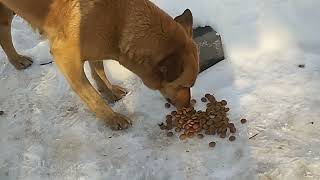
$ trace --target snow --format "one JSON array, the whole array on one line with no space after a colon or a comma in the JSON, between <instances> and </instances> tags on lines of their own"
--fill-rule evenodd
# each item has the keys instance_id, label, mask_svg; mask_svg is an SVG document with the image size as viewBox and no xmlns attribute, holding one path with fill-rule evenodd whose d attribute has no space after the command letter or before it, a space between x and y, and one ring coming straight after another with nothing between
<instances>
[{"instance_id":1,"label":"snow","mask_svg":"<svg viewBox=\"0 0 320 180\"><path fill-rule=\"evenodd\" d=\"M112 131L105 127L89 111L71 89L54 64L43 66L38 65L52 60L49 51L47 42L40 39L21 18L15 17L13 24L13 40L18 52L32 57L35 61L32 67L23 71L17 71L9 64L3 51L0 52L0 109L6 113L0 117L0 179L150 179L154 180L207 179L298 179L320 179L320 133L319 128L320 106L320 38L318 34L320 13L318 9L320 1L314 0L303 1L299 0L284 1L280 0L249 0L235 1L201 0L196 2L192 0L153 0L173 17L189 7L193 13L195 25L211 25L222 36L227 59L200 74L196 84L192 91L194 97L198 99L206 92L214 92L217 98L227 100L231 109L230 116L238 128L237 140L231 143L218 138L206 137L202 140L191 139L186 142L179 141L178 137L168 138L157 126L168 110L163 109L164 99L156 92L147 89L137 77L113 61L105 62L108 73L113 81L127 88L131 92L123 99L114 105L113 109L130 117L133 121L133 127L124 131ZM208 141L217 141L217 146L213 149L208 148ZM248 123L242 126L238 120L243 117L248 118ZM305 68L298 68L298 64L305 64ZM252 135L257 135L249 140Z\"/></svg>"}]
</instances>

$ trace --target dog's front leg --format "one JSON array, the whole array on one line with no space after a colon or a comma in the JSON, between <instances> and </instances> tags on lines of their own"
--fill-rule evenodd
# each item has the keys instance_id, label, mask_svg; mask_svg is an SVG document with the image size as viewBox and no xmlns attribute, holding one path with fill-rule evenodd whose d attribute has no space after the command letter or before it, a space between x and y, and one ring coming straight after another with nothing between
<instances>
[{"instance_id":1,"label":"dog's front leg","mask_svg":"<svg viewBox=\"0 0 320 180\"><path fill-rule=\"evenodd\" d=\"M105 95L109 102L113 103L114 102L119 100L126 95L126 91L125 89L121 87L116 85L112 85L108 79L107 78L104 70L103 61L89 61L90 68L91 70L91 74L96 83L97 86L99 91L103 94Z\"/></svg>"},{"instance_id":2,"label":"dog's front leg","mask_svg":"<svg viewBox=\"0 0 320 180\"><path fill-rule=\"evenodd\" d=\"M69 48L73 46L68 46L68 48L63 48L60 46L59 48L51 49L57 65L62 72L74 91L76 92L85 103L97 116L105 121L111 128L115 130L124 129L128 128L131 124L129 120L124 116L120 114L115 112L105 103L103 99L90 83L86 76L84 72L84 61L81 60L80 55L80 49Z\"/></svg>"},{"instance_id":3,"label":"dog's front leg","mask_svg":"<svg viewBox=\"0 0 320 180\"><path fill-rule=\"evenodd\" d=\"M4 6L0 4L0 43L8 58L10 62L15 68L19 70L24 69L28 67L32 64L32 62L31 58L24 56L21 55L17 53L12 43L11 30L11 24L13 17L13 12Z\"/></svg>"}]
</instances>

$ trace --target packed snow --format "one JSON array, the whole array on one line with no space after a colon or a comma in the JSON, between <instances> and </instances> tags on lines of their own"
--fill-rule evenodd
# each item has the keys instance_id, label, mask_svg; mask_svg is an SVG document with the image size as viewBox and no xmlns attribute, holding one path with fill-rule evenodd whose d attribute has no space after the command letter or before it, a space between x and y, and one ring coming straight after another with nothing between
<instances>
[{"instance_id":1,"label":"packed snow","mask_svg":"<svg viewBox=\"0 0 320 180\"><path fill-rule=\"evenodd\" d=\"M106 127L92 114L68 85L54 63L44 66L39 64L52 61L47 41L42 41L21 18L15 17L13 24L13 42L19 53L27 55L34 59L34 64L25 71L17 71L9 63L3 51L0 52L0 109L5 113L0 118L0 180L19 179L33 180L52 179L89 179L176 180L237 179L235 180L266 179L285 180L320 179L320 109L320 38L319 33L320 1L316 0L241 0L220 1L216 0L155 0L153 1L172 16L176 16L188 8L193 12L195 26L210 25L222 35L226 59L199 75L195 86L192 90L193 97L199 99L204 93L211 92L219 99L226 99L231 110L229 116L238 129L236 141L232 143L220 138L206 137L201 140L195 138L182 143L177 137L166 137L165 132L161 131L157 124L163 120L166 113L171 111L164 108L164 100L159 93L146 88L139 78L113 61L105 61L106 71L114 82L128 89L129 93L124 99L113 105L113 109L126 115L133 120L133 127L124 131L112 131ZM218 145L213 149L208 147L209 141L216 141ZM248 118L248 123L243 125L238 121L243 117ZM300 63L306 66L299 69Z\"/></svg>"}]
</instances>

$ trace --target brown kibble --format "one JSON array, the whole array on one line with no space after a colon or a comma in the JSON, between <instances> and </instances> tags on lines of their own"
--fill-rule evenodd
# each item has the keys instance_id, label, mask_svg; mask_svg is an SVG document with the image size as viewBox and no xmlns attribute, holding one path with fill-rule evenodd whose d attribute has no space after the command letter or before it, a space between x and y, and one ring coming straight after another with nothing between
<instances>
[{"instance_id":1,"label":"brown kibble","mask_svg":"<svg viewBox=\"0 0 320 180\"><path fill-rule=\"evenodd\" d=\"M230 128L234 127L236 126L232 123L229 123L228 126Z\"/></svg>"},{"instance_id":2,"label":"brown kibble","mask_svg":"<svg viewBox=\"0 0 320 180\"><path fill-rule=\"evenodd\" d=\"M0 113L0 115L3 115L4 113L5 112L1 110Z\"/></svg>"},{"instance_id":3,"label":"brown kibble","mask_svg":"<svg viewBox=\"0 0 320 180\"><path fill-rule=\"evenodd\" d=\"M165 130L166 129L166 125L165 127L164 123L160 123L162 124L158 124L161 130Z\"/></svg>"},{"instance_id":4,"label":"brown kibble","mask_svg":"<svg viewBox=\"0 0 320 180\"><path fill-rule=\"evenodd\" d=\"M230 136L229 139L229 141L235 141L236 137L234 136Z\"/></svg>"},{"instance_id":5,"label":"brown kibble","mask_svg":"<svg viewBox=\"0 0 320 180\"><path fill-rule=\"evenodd\" d=\"M165 107L168 108L170 108L171 105L169 103L165 103Z\"/></svg>"},{"instance_id":6,"label":"brown kibble","mask_svg":"<svg viewBox=\"0 0 320 180\"><path fill-rule=\"evenodd\" d=\"M192 107L187 108L186 110L188 113L192 111L194 108Z\"/></svg>"},{"instance_id":7,"label":"brown kibble","mask_svg":"<svg viewBox=\"0 0 320 180\"><path fill-rule=\"evenodd\" d=\"M210 142L209 145L209 147L213 147L211 148L215 147L216 143L214 142Z\"/></svg>"},{"instance_id":8,"label":"brown kibble","mask_svg":"<svg viewBox=\"0 0 320 180\"><path fill-rule=\"evenodd\" d=\"M167 135L169 137L171 137L175 134L172 132L168 132Z\"/></svg>"},{"instance_id":9,"label":"brown kibble","mask_svg":"<svg viewBox=\"0 0 320 180\"><path fill-rule=\"evenodd\" d=\"M173 128L172 124L167 124L166 129L168 130L172 130Z\"/></svg>"},{"instance_id":10,"label":"brown kibble","mask_svg":"<svg viewBox=\"0 0 320 180\"><path fill-rule=\"evenodd\" d=\"M210 129L210 133L211 135L215 135L216 133L216 129Z\"/></svg>"},{"instance_id":11,"label":"brown kibble","mask_svg":"<svg viewBox=\"0 0 320 180\"><path fill-rule=\"evenodd\" d=\"M203 97L201 99L202 102L207 102L207 98Z\"/></svg>"},{"instance_id":12,"label":"brown kibble","mask_svg":"<svg viewBox=\"0 0 320 180\"><path fill-rule=\"evenodd\" d=\"M223 119L223 121L228 122L231 120L229 118L225 116Z\"/></svg>"},{"instance_id":13,"label":"brown kibble","mask_svg":"<svg viewBox=\"0 0 320 180\"><path fill-rule=\"evenodd\" d=\"M225 106L227 105L227 101L226 100L222 100L221 103L224 107Z\"/></svg>"},{"instance_id":14,"label":"brown kibble","mask_svg":"<svg viewBox=\"0 0 320 180\"><path fill-rule=\"evenodd\" d=\"M184 115L188 112L184 109L182 110L184 111L182 111Z\"/></svg>"},{"instance_id":15,"label":"brown kibble","mask_svg":"<svg viewBox=\"0 0 320 180\"><path fill-rule=\"evenodd\" d=\"M227 128L225 127L224 126L221 130L222 133L225 134L227 133Z\"/></svg>"},{"instance_id":16,"label":"brown kibble","mask_svg":"<svg viewBox=\"0 0 320 180\"><path fill-rule=\"evenodd\" d=\"M194 135L194 132L189 132L188 134L187 132L187 137L190 138L194 137L195 133Z\"/></svg>"},{"instance_id":17,"label":"brown kibble","mask_svg":"<svg viewBox=\"0 0 320 180\"><path fill-rule=\"evenodd\" d=\"M209 129L207 130L205 130L205 134L207 135L211 135L211 133Z\"/></svg>"},{"instance_id":18,"label":"brown kibble","mask_svg":"<svg viewBox=\"0 0 320 180\"><path fill-rule=\"evenodd\" d=\"M194 124L193 127L193 129L198 129L200 127L199 124Z\"/></svg>"},{"instance_id":19,"label":"brown kibble","mask_svg":"<svg viewBox=\"0 0 320 180\"><path fill-rule=\"evenodd\" d=\"M221 135L220 133L220 138L225 138L226 136L226 134L222 133Z\"/></svg>"},{"instance_id":20,"label":"brown kibble","mask_svg":"<svg viewBox=\"0 0 320 180\"><path fill-rule=\"evenodd\" d=\"M199 134L196 136L200 139L204 138L204 135L203 134Z\"/></svg>"},{"instance_id":21,"label":"brown kibble","mask_svg":"<svg viewBox=\"0 0 320 180\"><path fill-rule=\"evenodd\" d=\"M210 108L209 107L213 106L213 104L212 103L208 103L207 102L206 107Z\"/></svg>"},{"instance_id":22,"label":"brown kibble","mask_svg":"<svg viewBox=\"0 0 320 180\"><path fill-rule=\"evenodd\" d=\"M175 116L177 113L177 111L172 111L171 114L173 116Z\"/></svg>"},{"instance_id":23,"label":"brown kibble","mask_svg":"<svg viewBox=\"0 0 320 180\"><path fill-rule=\"evenodd\" d=\"M244 124L248 121L245 119L241 119L241 123Z\"/></svg>"},{"instance_id":24,"label":"brown kibble","mask_svg":"<svg viewBox=\"0 0 320 180\"><path fill-rule=\"evenodd\" d=\"M197 139L202 139L206 135L216 135L222 138L229 138L230 141L234 141L235 137L229 136L229 128L231 135L235 133L236 129L234 124L229 122L228 113L230 109L227 105L228 104L226 100L217 101L213 95L207 93L200 100L206 104L205 110L197 110L194 108L197 102L195 98L190 100L191 106L183 108L179 110L171 111L166 117L165 123L159 124L161 130L167 130L167 136L169 137L174 136L174 133L182 133L179 137L180 140L184 140L188 138L197 137ZM217 144L214 142L210 142L208 146L213 147ZM171 104L166 102L165 107L170 108ZM243 123L244 119L241 119L241 123Z\"/></svg>"},{"instance_id":25,"label":"brown kibble","mask_svg":"<svg viewBox=\"0 0 320 180\"><path fill-rule=\"evenodd\" d=\"M207 124L204 124L203 127L203 129L207 130L209 127Z\"/></svg>"},{"instance_id":26,"label":"brown kibble","mask_svg":"<svg viewBox=\"0 0 320 180\"><path fill-rule=\"evenodd\" d=\"M215 127L219 127L219 128L223 126L223 122L221 121L217 123L215 123Z\"/></svg>"},{"instance_id":27,"label":"brown kibble","mask_svg":"<svg viewBox=\"0 0 320 180\"><path fill-rule=\"evenodd\" d=\"M223 127L219 127L218 129L217 127L217 132L218 134L222 133L222 131Z\"/></svg>"},{"instance_id":28,"label":"brown kibble","mask_svg":"<svg viewBox=\"0 0 320 180\"><path fill-rule=\"evenodd\" d=\"M232 133L236 133L236 128L234 127L230 127L230 132Z\"/></svg>"},{"instance_id":29,"label":"brown kibble","mask_svg":"<svg viewBox=\"0 0 320 180\"><path fill-rule=\"evenodd\" d=\"M210 95L208 98L209 101L213 103L214 102L216 102L216 100L214 96Z\"/></svg>"},{"instance_id":30,"label":"brown kibble","mask_svg":"<svg viewBox=\"0 0 320 180\"><path fill-rule=\"evenodd\" d=\"M177 122L178 124L177 120L172 120L172 124L174 127L177 126Z\"/></svg>"},{"instance_id":31,"label":"brown kibble","mask_svg":"<svg viewBox=\"0 0 320 180\"><path fill-rule=\"evenodd\" d=\"M168 124L172 124L173 120L172 122L172 119L168 118L167 120L166 118L166 123Z\"/></svg>"},{"instance_id":32,"label":"brown kibble","mask_svg":"<svg viewBox=\"0 0 320 180\"><path fill-rule=\"evenodd\" d=\"M181 134L179 137L180 140L185 140L187 137L187 135L185 134Z\"/></svg>"},{"instance_id":33,"label":"brown kibble","mask_svg":"<svg viewBox=\"0 0 320 180\"><path fill-rule=\"evenodd\" d=\"M209 120L205 123L210 126L211 125L214 123L213 120L209 119L211 120Z\"/></svg>"}]
</instances>

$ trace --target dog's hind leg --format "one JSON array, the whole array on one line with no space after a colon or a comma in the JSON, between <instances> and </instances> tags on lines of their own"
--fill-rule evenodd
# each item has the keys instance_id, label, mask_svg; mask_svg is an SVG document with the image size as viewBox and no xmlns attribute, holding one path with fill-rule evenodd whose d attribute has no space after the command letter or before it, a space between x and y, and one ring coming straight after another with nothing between
<instances>
[{"instance_id":1,"label":"dog's hind leg","mask_svg":"<svg viewBox=\"0 0 320 180\"><path fill-rule=\"evenodd\" d=\"M0 4L0 43L10 62L15 68L19 70L24 69L28 67L32 64L32 62L31 58L18 54L15 49L12 42L11 31L11 24L14 14L11 10L5 7L4 5Z\"/></svg>"},{"instance_id":2,"label":"dog's hind leg","mask_svg":"<svg viewBox=\"0 0 320 180\"><path fill-rule=\"evenodd\" d=\"M71 86L71 87L77 94L85 103L89 108L92 111L96 114L96 116L104 120L111 128L116 130L119 129L124 129L128 128L131 124L129 120L124 116L120 114L115 112L105 103L103 99L100 95L90 83L85 74L84 69L84 61L81 60L79 47L78 49L76 45L71 44L65 47L63 45L59 45L51 49L53 56L58 67L60 69Z\"/></svg>"},{"instance_id":3,"label":"dog's hind leg","mask_svg":"<svg viewBox=\"0 0 320 180\"><path fill-rule=\"evenodd\" d=\"M125 89L121 87L116 85L112 85L108 79L107 78L104 70L103 61L89 61L89 63L91 70L91 74L96 83L97 86L99 91L104 95L105 95L109 102L114 102L119 100L126 95L126 91Z\"/></svg>"}]
</instances>

